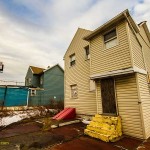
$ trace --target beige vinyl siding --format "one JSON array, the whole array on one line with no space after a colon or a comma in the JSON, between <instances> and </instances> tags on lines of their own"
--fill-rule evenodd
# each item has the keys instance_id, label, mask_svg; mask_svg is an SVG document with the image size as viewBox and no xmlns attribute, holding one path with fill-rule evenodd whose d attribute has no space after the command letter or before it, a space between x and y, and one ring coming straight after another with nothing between
<instances>
[{"instance_id":1,"label":"beige vinyl siding","mask_svg":"<svg viewBox=\"0 0 150 150\"><path fill-rule=\"evenodd\" d=\"M147 44L150 46L150 41L149 41L144 29L143 26L140 26L140 33ZM150 33L149 32L149 34L150 34Z\"/></svg>"},{"instance_id":2,"label":"beige vinyl siding","mask_svg":"<svg viewBox=\"0 0 150 150\"><path fill-rule=\"evenodd\" d=\"M141 119L140 112L140 108L138 102L138 95L136 81L135 75L133 74L134 75L129 75L118 77L115 78L116 98L117 109L118 111L119 116L121 116L122 120L123 132L124 134L138 138L143 138L143 133ZM102 113L102 105L101 96L100 81L98 81L97 84L97 95L98 109L98 113Z\"/></svg>"},{"instance_id":3,"label":"beige vinyl siding","mask_svg":"<svg viewBox=\"0 0 150 150\"><path fill-rule=\"evenodd\" d=\"M97 74L120 69L124 68L128 68L131 67L131 59L129 47L128 38L126 27L127 23L126 21L121 21L116 27L118 41L118 45L115 46L108 49L104 49L104 45L103 36L102 34L99 34L93 38L90 42L91 56L91 60L90 75ZM110 30L110 29L111 28L107 29Z\"/></svg>"},{"instance_id":4,"label":"beige vinyl siding","mask_svg":"<svg viewBox=\"0 0 150 150\"><path fill-rule=\"evenodd\" d=\"M146 66L146 68L150 75L150 45L147 38L146 34L142 26L140 27L140 31L141 37L138 33L137 36L139 40L142 45L143 55L144 53L144 58ZM145 43L144 41L145 39Z\"/></svg>"},{"instance_id":5,"label":"beige vinyl siding","mask_svg":"<svg viewBox=\"0 0 150 150\"><path fill-rule=\"evenodd\" d=\"M138 92L136 82L136 78L134 73L133 75L129 75L122 77L116 78L116 91L118 106L118 110L120 117L121 115L123 128L123 133L131 136L139 138L143 138L143 133L140 112L140 108L138 103L139 99L138 96Z\"/></svg>"},{"instance_id":6,"label":"beige vinyl siding","mask_svg":"<svg viewBox=\"0 0 150 150\"><path fill-rule=\"evenodd\" d=\"M65 55L65 99L65 107L75 107L77 111L78 114L85 114L94 115L96 112L96 92L90 92L90 80L89 76L90 66L90 60L85 60L85 52L84 47L88 45L89 43L81 38L83 38L85 36L90 33L90 31L82 29L78 29L78 30L69 47ZM78 98L75 99L71 98L71 93L70 85L75 85L73 84L77 84L78 90ZM70 67L70 60L69 56L74 53L75 53L76 60L76 64L74 66Z\"/></svg>"},{"instance_id":7,"label":"beige vinyl siding","mask_svg":"<svg viewBox=\"0 0 150 150\"><path fill-rule=\"evenodd\" d=\"M146 137L147 139L150 135L150 92L148 86L147 79L146 75L141 74L137 74L139 75L136 77L138 77L139 91L140 92L141 104L143 113L143 117L145 129Z\"/></svg>"},{"instance_id":8,"label":"beige vinyl siding","mask_svg":"<svg viewBox=\"0 0 150 150\"><path fill-rule=\"evenodd\" d=\"M129 27L129 31L130 37L129 35L130 39L129 38L131 45L132 58L133 56L132 60L133 58L133 65L141 69L145 69L143 70L147 69L145 68L144 59L142 51L142 47L141 46L136 38L136 37L131 29Z\"/></svg>"}]
</instances>

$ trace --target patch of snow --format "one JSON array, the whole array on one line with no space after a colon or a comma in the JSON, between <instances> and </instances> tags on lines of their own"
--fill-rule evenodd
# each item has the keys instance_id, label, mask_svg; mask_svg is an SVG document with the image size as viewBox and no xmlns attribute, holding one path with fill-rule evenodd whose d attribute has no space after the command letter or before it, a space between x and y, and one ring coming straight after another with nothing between
<instances>
[{"instance_id":1,"label":"patch of snow","mask_svg":"<svg viewBox=\"0 0 150 150\"><path fill-rule=\"evenodd\" d=\"M26 111L14 111L12 115L12 112L9 116L1 118L0 119L0 128L2 126L6 126L13 123L20 121L23 119L24 119L36 116L40 116L40 111L38 110L30 110Z\"/></svg>"},{"instance_id":2,"label":"patch of snow","mask_svg":"<svg viewBox=\"0 0 150 150\"><path fill-rule=\"evenodd\" d=\"M87 125L89 125L91 121L90 121L83 119L82 122L83 123Z\"/></svg>"}]
</instances>

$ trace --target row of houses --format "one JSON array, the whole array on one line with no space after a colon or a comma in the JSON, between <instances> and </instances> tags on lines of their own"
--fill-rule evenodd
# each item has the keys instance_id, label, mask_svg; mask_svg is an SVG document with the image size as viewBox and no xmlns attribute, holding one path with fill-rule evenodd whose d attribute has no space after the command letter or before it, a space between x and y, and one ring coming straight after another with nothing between
<instances>
[{"instance_id":1,"label":"row of houses","mask_svg":"<svg viewBox=\"0 0 150 150\"><path fill-rule=\"evenodd\" d=\"M30 93L29 104L34 105L48 105L52 99L60 100L64 100L64 107L75 107L78 115L95 115L96 113L104 115L112 115L114 116L119 115L122 119L123 133L141 139L147 139L150 135L150 57L150 34L145 21L138 24L137 25L127 10L126 10L121 13L93 31L79 28L75 34L64 56L64 70L58 65L45 69L32 66L29 67L25 80L25 85L30 88Z\"/></svg>"},{"instance_id":2,"label":"row of houses","mask_svg":"<svg viewBox=\"0 0 150 150\"><path fill-rule=\"evenodd\" d=\"M57 64L53 66L46 69L32 66L29 66L25 79L25 85L20 84L18 85L14 82L13 81L11 85L10 83L12 82L0 82L0 108L3 109L23 109L27 107L25 106L49 106L52 108L57 108L59 105L59 108L63 108L64 96L64 71L59 64ZM21 107L24 106L26 107Z\"/></svg>"},{"instance_id":3,"label":"row of houses","mask_svg":"<svg viewBox=\"0 0 150 150\"><path fill-rule=\"evenodd\" d=\"M145 21L144 21L137 25L127 10L126 10L121 13L104 24L93 31L90 31L85 29L79 28L73 38L64 56L64 74L61 79L64 77L64 107L72 107L76 108L77 114L84 115L93 115L97 113L105 115L117 115L121 116L123 129L124 134L143 139L147 139L150 135L150 75L150 34ZM26 86L39 87L47 91L50 87L45 85L54 82L58 76L54 72L54 79L48 81L49 76L50 69L45 70L43 69L36 69L30 65L26 78ZM47 95L52 98L61 90L53 89L56 86L52 86L53 92L47 92L50 93L57 93L52 95ZM55 85L61 84L59 82Z\"/></svg>"}]
</instances>

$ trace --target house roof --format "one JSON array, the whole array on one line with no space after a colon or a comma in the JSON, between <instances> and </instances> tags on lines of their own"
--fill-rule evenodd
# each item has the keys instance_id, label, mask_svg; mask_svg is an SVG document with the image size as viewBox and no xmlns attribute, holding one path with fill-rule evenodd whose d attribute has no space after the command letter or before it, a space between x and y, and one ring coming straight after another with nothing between
<instances>
[{"instance_id":1,"label":"house roof","mask_svg":"<svg viewBox=\"0 0 150 150\"><path fill-rule=\"evenodd\" d=\"M39 74L43 73L45 69L43 68L36 67L34 66L30 66L31 71L32 69L33 74Z\"/></svg>"},{"instance_id":2,"label":"house roof","mask_svg":"<svg viewBox=\"0 0 150 150\"><path fill-rule=\"evenodd\" d=\"M93 32L91 31L86 29L80 28L78 28L76 32L69 45L66 52L65 53L65 54L63 58L64 58L66 54L68 51L68 50L73 42L75 38L79 31L82 31L82 35L83 34L87 32L89 32L89 34ZM83 37L84 37L84 36L83 35Z\"/></svg>"},{"instance_id":3,"label":"house roof","mask_svg":"<svg viewBox=\"0 0 150 150\"><path fill-rule=\"evenodd\" d=\"M45 72L52 69L53 68L57 66L64 72L64 69L58 64L57 64L43 71Z\"/></svg>"},{"instance_id":4,"label":"house roof","mask_svg":"<svg viewBox=\"0 0 150 150\"><path fill-rule=\"evenodd\" d=\"M122 12L107 22L105 23L101 26L96 29L90 34L84 37L83 39L85 40L89 40L94 36L103 31L107 28L119 22L120 20L125 19L129 22L137 33L139 32L139 28L138 26L134 21L130 15L128 9L126 9L126 10Z\"/></svg>"}]
</instances>

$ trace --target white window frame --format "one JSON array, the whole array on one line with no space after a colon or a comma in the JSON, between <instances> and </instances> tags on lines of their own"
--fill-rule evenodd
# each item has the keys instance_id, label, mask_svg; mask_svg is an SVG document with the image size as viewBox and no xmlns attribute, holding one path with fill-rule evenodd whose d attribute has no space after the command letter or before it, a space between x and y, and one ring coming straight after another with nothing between
<instances>
[{"instance_id":1,"label":"white window frame","mask_svg":"<svg viewBox=\"0 0 150 150\"><path fill-rule=\"evenodd\" d=\"M118 39L117 34L117 30L118 29L114 28L112 29L107 32L103 34L104 45L104 49L109 49L117 45L118 45ZM113 31L115 30L116 34L115 36L110 38L111 39L105 40L105 36L112 32ZM111 46L108 46L107 48L107 44L108 44L113 41L114 41L115 41L115 44Z\"/></svg>"},{"instance_id":2,"label":"white window frame","mask_svg":"<svg viewBox=\"0 0 150 150\"><path fill-rule=\"evenodd\" d=\"M35 89L31 89L31 96L36 96L36 90Z\"/></svg>"},{"instance_id":3,"label":"white window frame","mask_svg":"<svg viewBox=\"0 0 150 150\"><path fill-rule=\"evenodd\" d=\"M70 67L74 66L76 64L76 60L75 53L71 55L70 56Z\"/></svg>"},{"instance_id":4,"label":"white window frame","mask_svg":"<svg viewBox=\"0 0 150 150\"><path fill-rule=\"evenodd\" d=\"M70 95L72 99L77 99L78 97L78 89L77 84L73 84L75 85L70 85L70 89L71 93Z\"/></svg>"},{"instance_id":5,"label":"white window frame","mask_svg":"<svg viewBox=\"0 0 150 150\"><path fill-rule=\"evenodd\" d=\"M89 88L90 90L89 91L91 92L96 90L96 85L95 81L90 79L89 82Z\"/></svg>"}]
</instances>

